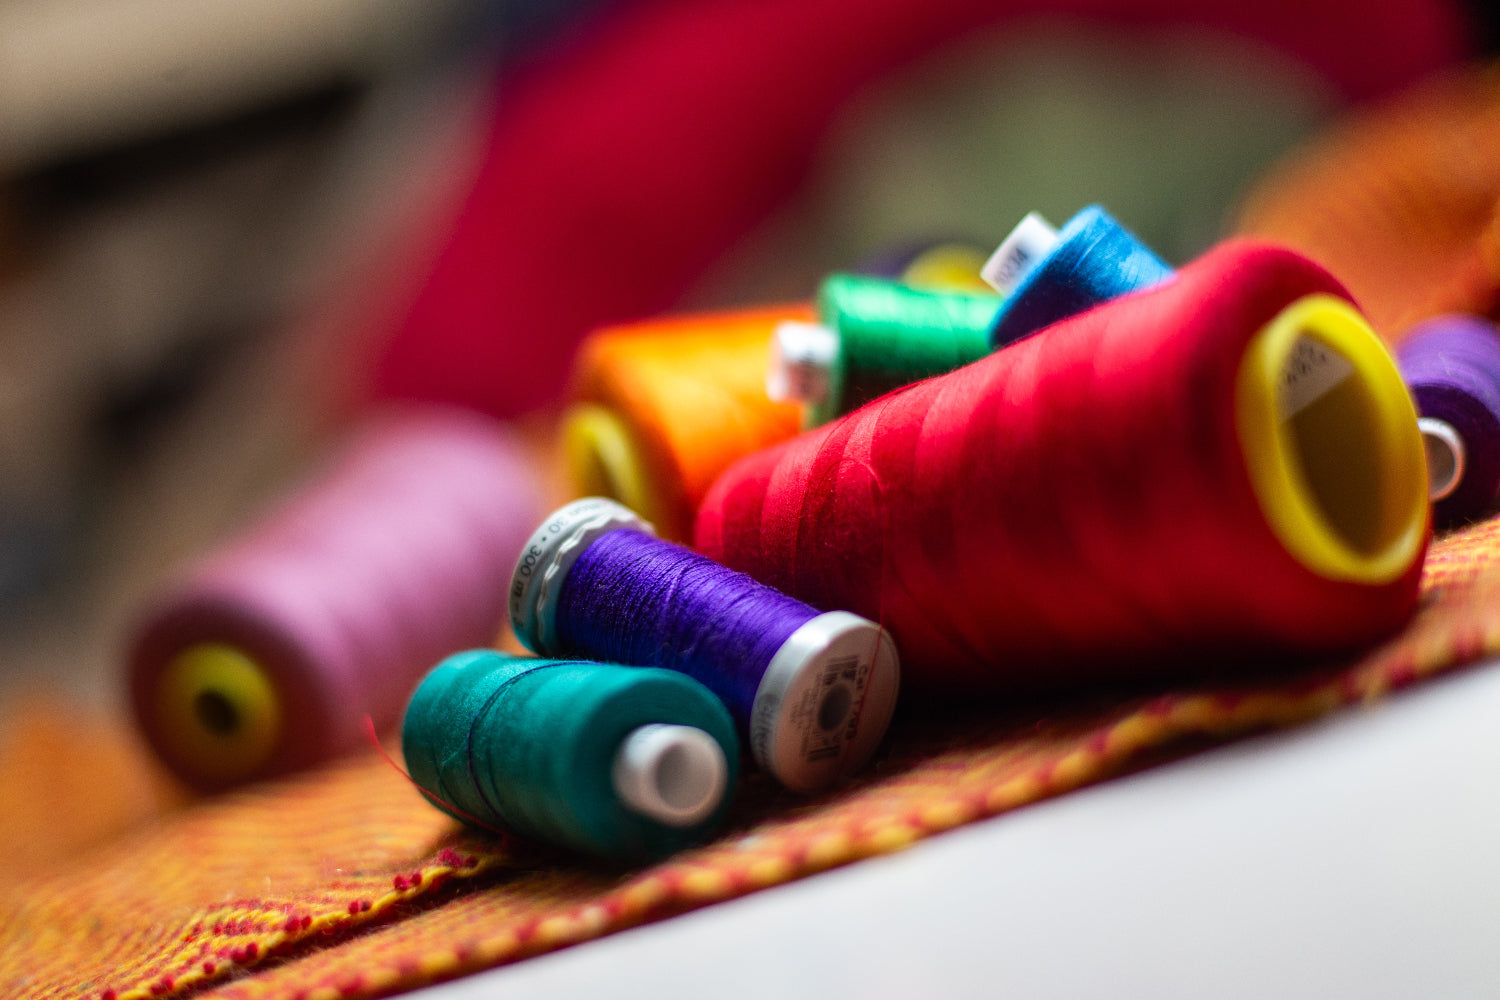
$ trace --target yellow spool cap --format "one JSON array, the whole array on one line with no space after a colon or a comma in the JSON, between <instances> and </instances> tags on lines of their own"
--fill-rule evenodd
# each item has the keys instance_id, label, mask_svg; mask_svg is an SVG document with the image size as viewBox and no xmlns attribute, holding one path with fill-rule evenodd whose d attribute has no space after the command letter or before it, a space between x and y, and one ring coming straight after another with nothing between
<instances>
[{"instance_id":1,"label":"yellow spool cap","mask_svg":"<svg viewBox=\"0 0 1500 1000\"><path fill-rule=\"evenodd\" d=\"M579 403L569 408L562 421L563 448L569 476L575 494L581 496L603 496L616 500L649 520L660 518L650 486L650 477L641 460L640 453L630 429L620 417L609 409L591 403Z\"/></svg>"},{"instance_id":2,"label":"yellow spool cap","mask_svg":"<svg viewBox=\"0 0 1500 1000\"><path fill-rule=\"evenodd\" d=\"M159 736L184 769L212 781L231 781L251 775L269 759L276 747L283 727L277 690L255 662L234 647L209 642L189 647L171 660L159 679L157 705Z\"/></svg>"},{"instance_id":3,"label":"yellow spool cap","mask_svg":"<svg viewBox=\"0 0 1500 1000\"><path fill-rule=\"evenodd\" d=\"M934 246L922 252L909 263L902 273L900 281L910 287L945 291L993 293L993 289L979 276L988 255L972 246L956 243L947 243Z\"/></svg>"},{"instance_id":4,"label":"yellow spool cap","mask_svg":"<svg viewBox=\"0 0 1500 1000\"><path fill-rule=\"evenodd\" d=\"M1415 409L1391 355L1360 314L1347 301L1319 293L1292 302L1255 335L1243 355L1237 377L1235 406L1237 431L1250 479L1263 515L1286 550L1305 567L1327 578L1370 585L1389 583L1407 572L1423 547L1427 521L1427 478L1423 446Z\"/></svg>"}]
</instances>

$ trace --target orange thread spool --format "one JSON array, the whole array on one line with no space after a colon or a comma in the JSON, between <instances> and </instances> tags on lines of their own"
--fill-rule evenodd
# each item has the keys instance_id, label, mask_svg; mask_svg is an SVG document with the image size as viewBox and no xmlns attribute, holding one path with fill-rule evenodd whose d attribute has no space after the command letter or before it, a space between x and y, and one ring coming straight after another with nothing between
<instances>
[{"instance_id":1,"label":"orange thread spool","mask_svg":"<svg viewBox=\"0 0 1500 1000\"><path fill-rule=\"evenodd\" d=\"M799 408L769 400L765 387L773 331L786 320L811 321L815 312L809 303L715 313L686 315L602 329L590 335L581 348L572 375L574 404L562 420L562 450L575 495L604 495L625 503L655 525L663 538L689 540L698 505L718 475L740 457L794 436L801 429Z\"/></svg>"}]
</instances>

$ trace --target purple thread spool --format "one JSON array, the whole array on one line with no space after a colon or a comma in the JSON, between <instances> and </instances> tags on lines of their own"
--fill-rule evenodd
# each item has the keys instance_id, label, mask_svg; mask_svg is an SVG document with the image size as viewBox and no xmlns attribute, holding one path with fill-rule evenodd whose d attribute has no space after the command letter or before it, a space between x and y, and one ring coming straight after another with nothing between
<instances>
[{"instance_id":1,"label":"purple thread spool","mask_svg":"<svg viewBox=\"0 0 1500 1000\"><path fill-rule=\"evenodd\" d=\"M1477 316L1449 315L1426 320L1411 329L1396 350L1398 365L1418 408L1429 467L1430 495L1434 503L1434 522L1443 528L1471 521L1491 508L1500 492L1500 328Z\"/></svg>"},{"instance_id":2,"label":"purple thread spool","mask_svg":"<svg viewBox=\"0 0 1500 1000\"><path fill-rule=\"evenodd\" d=\"M542 507L542 490L509 433L491 419L459 410L433 409L389 414L362 428L326 472L254 528L201 560L147 615L133 643L129 667L133 711L149 743L168 765L191 784L209 789L299 769L359 748L366 714L380 727L397 721L410 691L434 662L455 650L491 643L503 619L505 594L515 554Z\"/></svg>"},{"instance_id":3,"label":"purple thread spool","mask_svg":"<svg viewBox=\"0 0 1500 1000\"><path fill-rule=\"evenodd\" d=\"M900 661L888 634L876 624L845 611L821 612L699 555L654 537L654 529L623 505L603 498L585 498L559 509L532 534L517 563L510 591L510 618L520 640L540 656L586 658L679 670L701 682L725 703L760 766L793 791L813 792L856 770L873 754L894 712Z\"/></svg>"}]
</instances>

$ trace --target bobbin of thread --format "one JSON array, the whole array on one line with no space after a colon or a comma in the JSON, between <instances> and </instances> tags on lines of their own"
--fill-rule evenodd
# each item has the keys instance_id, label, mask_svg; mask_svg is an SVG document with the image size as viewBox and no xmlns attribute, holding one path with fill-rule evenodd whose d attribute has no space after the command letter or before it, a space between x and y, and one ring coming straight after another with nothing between
<instances>
[{"instance_id":1,"label":"bobbin of thread","mask_svg":"<svg viewBox=\"0 0 1500 1000\"><path fill-rule=\"evenodd\" d=\"M991 346L998 348L1022 339L1058 321L1085 311L1097 305L1170 279L1175 271L1100 206L1093 204L1076 213L1054 236L1048 224L1034 213L1022 221L986 264L985 274L991 284L1006 295L990 331Z\"/></svg>"},{"instance_id":2,"label":"bobbin of thread","mask_svg":"<svg viewBox=\"0 0 1500 1000\"><path fill-rule=\"evenodd\" d=\"M1282 657L1344 653L1393 633L1415 609L1428 523L1427 486L1416 414L1390 354L1328 272L1281 248L1233 242L1212 251L1157 288L1102 305L955 372L894 392L825 427L748 457L725 472L700 507L695 548L802 601L876 617L902 647L904 686L932 691L1019 690L1218 669L1262 653Z\"/></svg>"},{"instance_id":3,"label":"bobbin of thread","mask_svg":"<svg viewBox=\"0 0 1500 1000\"><path fill-rule=\"evenodd\" d=\"M727 703L758 764L789 789L807 792L818 790L860 767L875 750L893 714L899 682L899 658L886 630L863 618L843 611L819 613L809 606L806 619L780 645L767 663L748 706L735 701L730 678L699 678ZM557 622L560 595L570 572L593 543L621 529L654 537L651 526L613 500L594 497L575 501L558 510L539 527L520 554L509 595L511 622L520 641L538 655L597 655L595 650L571 648L571 637L561 634ZM719 566L725 574L767 593L774 592ZM661 661L638 666L671 665L666 654Z\"/></svg>"},{"instance_id":4,"label":"bobbin of thread","mask_svg":"<svg viewBox=\"0 0 1500 1000\"><path fill-rule=\"evenodd\" d=\"M916 289L894 281L860 275L834 274L823 280L818 297L819 323L783 322L776 328L766 388L772 399L800 403L805 427L819 426L895 388L958 368L989 353L988 333L1001 300L989 292Z\"/></svg>"},{"instance_id":5,"label":"bobbin of thread","mask_svg":"<svg viewBox=\"0 0 1500 1000\"><path fill-rule=\"evenodd\" d=\"M540 509L542 492L517 444L500 423L478 414L435 406L394 411L371 418L339 449L332 463L246 530L198 560L143 614L129 652L130 696L136 722L158 757L187 782L206 791L304 768L363 747L362 722L367 715L380 727L395 722L414 682L445 651L488 641L504 614L504 591L517 547Z\"/></svg>"},{"instance_id":6,"label":"bobbin of thread","mask_svg":"<svg viewBox=\"0 0 1500 1000\"><path fill-rule=\"evenodd\" d=\"M557 633L556 610L558 593L569 571L591 543L603 535L620 528L628 528L655 535L655 527L619 502L603 497L586 497L568 504L553 513L527 541L516 564L509 593L510 620L519 639L532 651L541 655L555 655L563 648Z\"/></svg>"},{"instance_id":7,"label":"bobbin of thread","mask_svg":"<svg viewBox=\"0 0 1500 1000\"><path fill-rule=\"evenodd\" d=\"M432 804L459 819L620 862L652 859L705 839L722 821L735 783L739 746L729 714L711 691L682 673L593 662L531 659L486 649L453 654L433 669L416 688L407 707L402 732L403 753L411 777Z\"/></svg>"},{"instance_id":8,"label":"bobbin of thread","mask_svg":"<svg viewBox=\"0 0 1500 1000\"><path fill-rule=\"evenodd\" d=\"M811 305L792 304L713 313L672 316L593 331L579 349L572 377L572 404L560 420L559 435L569 496L609 496L651 520L662 537L681 541L689 535L699 501L720 471L739 457L799 432L801 415L796 407L772 402L765 390L769 348L776 324L786 319L813 319Z\"/></svg>"},{"instance_id":9,"label":"bobbin of thread","mask_svg":"<svg viewBox=\"0 0 1500 1000\"><path fill-rule=\"evenodd\" d=\"M1433 317L1409 329L1396 348L1398 365L1419 412L1429 476L1429 495L1434 505L1434 518L1439 527L1450 527L1473 520L1492 509L1500 492L1500 328L1477 316L1456 314Z\"/></svg>"}]
</instances>

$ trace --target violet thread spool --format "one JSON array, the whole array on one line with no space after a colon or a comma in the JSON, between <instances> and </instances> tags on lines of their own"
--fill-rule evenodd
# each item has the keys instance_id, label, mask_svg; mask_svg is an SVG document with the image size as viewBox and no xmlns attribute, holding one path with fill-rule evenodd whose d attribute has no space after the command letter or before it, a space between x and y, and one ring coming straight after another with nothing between
<instances>
[{"instance_id":1,"label":"violet thread spool","mask_svg":"<svg viewBox=\"0 0 1500 1000\"><path fill-rule=\"evenodd\" d=\"M875 752L894 710L899 680L899 659L887 632L874 623L844 611L821 612L681 547L655 538L653 528L620 503L594 496L570 503L546 519L521 550L510 590L510 616L518 638L532 651L546 657L576 657L676 670L697 679L724 702L757 763L783 785L798 792L814 792L855 771Z\"/></svg>"},{"instance_id":2,"label":"violet thread spool","mask_svg":"<svg viewBox=\"0 0 1500 1000\"><path fill-rule=\"evenodd\" d=\"M541 509L543 492L521 450L499 423L471 412L436 408L388 413L361 428L320 476L257 524L200 560L144 614L131 647L128 666L132 709L141 730L158 756L185 781L206 791L301 769L362 747L365 715L381 728L395 723L412 688L436 660L454 650L490 643L504 615L504 593L515 554Z\"/></svg>"},{"instance_id":3,"label":"violet thread spool","mask_svg":"<svg viewBox=\"0 0 1500 1000\"><path fill-rule=\"evenodd\" d=\"M1500 328L1478 316L1446 315L1426 320L1411 329L1395 350L1398 366L1417 407L1427 460L1434 521L1440 527L1451 527L1474 520L1491 509L1500 493Z\"/></svg>"}]
</instances>

